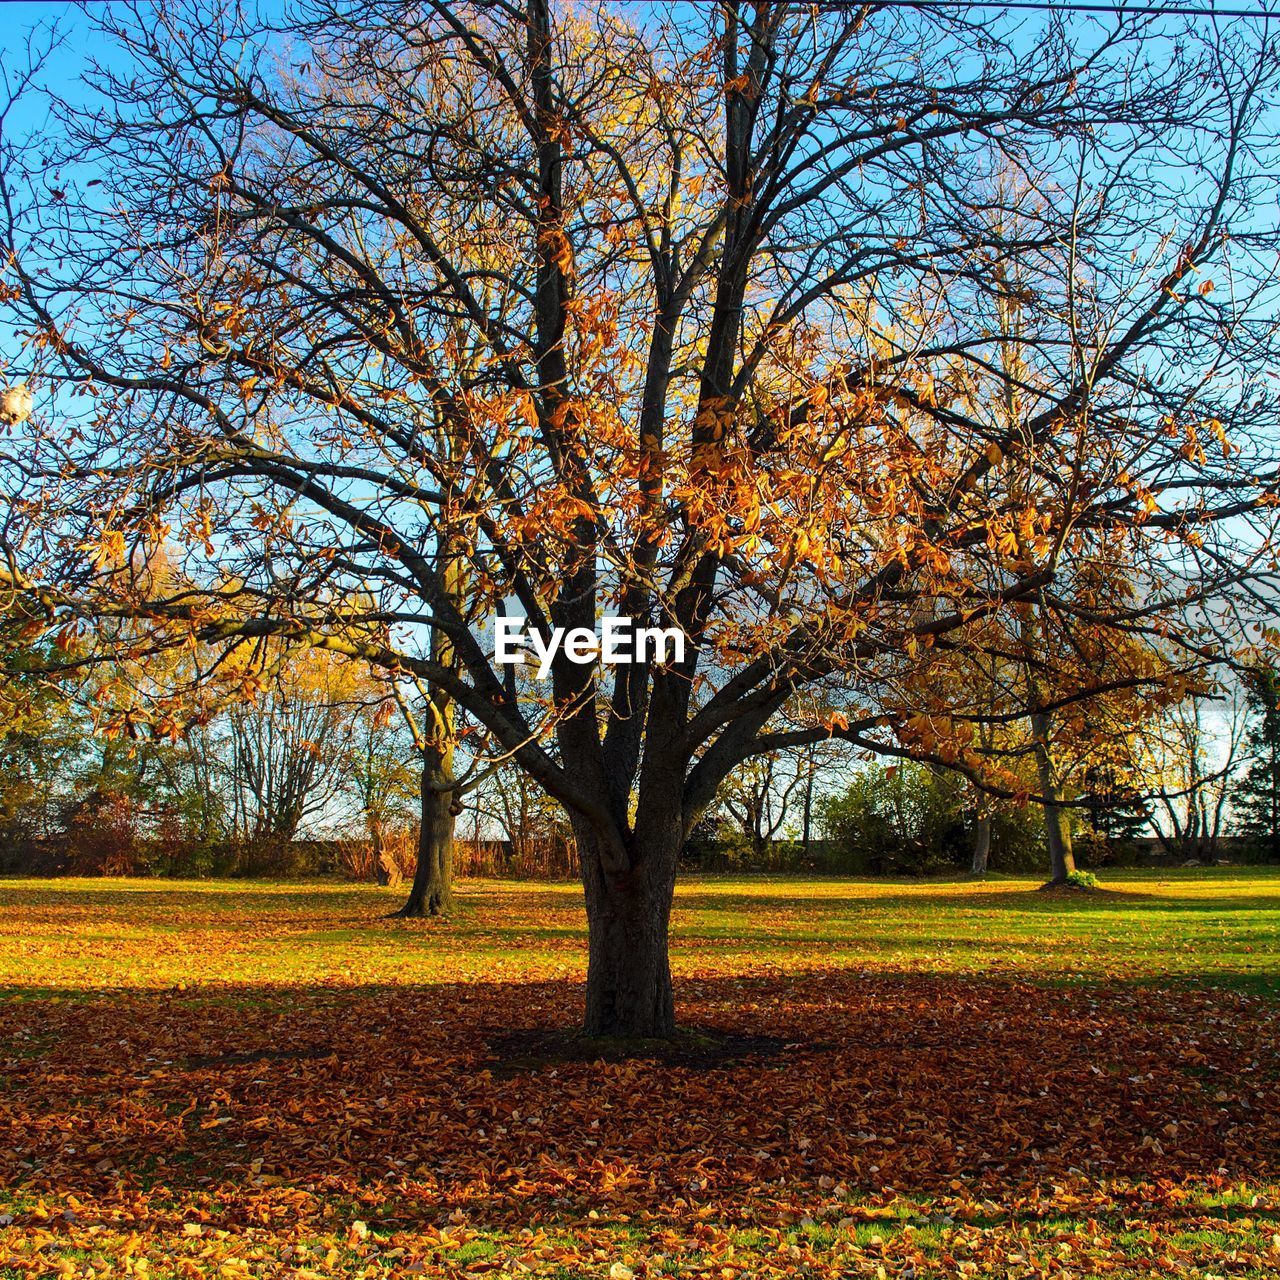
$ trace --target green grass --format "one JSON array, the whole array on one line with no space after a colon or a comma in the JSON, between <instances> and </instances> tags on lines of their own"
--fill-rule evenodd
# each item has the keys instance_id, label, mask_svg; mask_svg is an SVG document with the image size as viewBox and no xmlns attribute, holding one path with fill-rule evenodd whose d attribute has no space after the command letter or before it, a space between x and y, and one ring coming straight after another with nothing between
<instances>
[{"instance_id":1,"label":"green grass","mask_svg":"<svg viewBox=\"0 0 1280 1280\"><path fill-rule=\"evenodd\" d=\"M1014 975L1052 983L1111 977L1197 980L1275 991L1280 977L1280 867L1106 872L1103 893L1062 895L1037 894L1038 881L1026 878L884 882L789 877L685 876L679 885L673 923L673 962L676 972L797 972L807 967ZM0 989L62 991L206 984L357 983L579 976L585 964L584 917L577 885L474 882L460 886L457 909L447 925L381 919L398 902L398 891L336 884L0 879L0 914L11 923L0 931Z\"/></svg>"}]
</instances>

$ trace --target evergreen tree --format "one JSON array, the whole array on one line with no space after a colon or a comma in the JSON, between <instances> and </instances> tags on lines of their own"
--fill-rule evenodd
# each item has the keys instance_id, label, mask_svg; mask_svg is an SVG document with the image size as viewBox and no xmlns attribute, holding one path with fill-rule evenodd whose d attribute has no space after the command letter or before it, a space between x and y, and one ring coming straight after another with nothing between
<instances>
[{"instance_id":1,"label":"evergreen tree","mask_svg":"<svg viewBox=\"0 0 1280 1280\"><path fill-rule=\"evenodd\" d=\"M1082 801L1090 829L1109 844L1131 842L1149 834L1152 806L1136 792L1134 781L1123 767L1109 760L1090 765L1084 773L1085 794Z\"/></svg>"},{"instance_id":2,"label":"evergreen tree","mask_svg":"<svg viewBox=\"0 0 1280 1280\"><path fill-rule=\"evenodd\" d=\"M1235 811L1241 832L1256 839L1266 850L1270 858L1280 861L1280 671L1270 667L1259 667L1251 676L1249 683L1249 699L1252 723L1246 740L1250 763L1237 788L1233 798Z\"/></svg>"}]
</instances>

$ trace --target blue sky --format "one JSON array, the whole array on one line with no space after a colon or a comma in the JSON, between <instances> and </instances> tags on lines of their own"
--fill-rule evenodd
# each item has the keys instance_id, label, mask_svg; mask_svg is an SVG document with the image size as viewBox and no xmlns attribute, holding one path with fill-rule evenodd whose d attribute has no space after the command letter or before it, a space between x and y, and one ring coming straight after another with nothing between
<instances>
[{"instance_id":1,"label":"blue sky","mask_svg":"<svg viewBox=\"0 0 1280 1280\"><path fill-rule=\"evenodd\" d=\"M59 34L60 40L46 64L46 81L67 91L86 69L96 39L92 15L75 5L58 0L20 0L5 4L0 11L5 35L0 43L0 64L9 75L26 67L27 48L48 49L52 32ZM24 103L17 121L18 125L42 127L47 123L47 111L33 103Z\"/></svg>"}]
</instances>

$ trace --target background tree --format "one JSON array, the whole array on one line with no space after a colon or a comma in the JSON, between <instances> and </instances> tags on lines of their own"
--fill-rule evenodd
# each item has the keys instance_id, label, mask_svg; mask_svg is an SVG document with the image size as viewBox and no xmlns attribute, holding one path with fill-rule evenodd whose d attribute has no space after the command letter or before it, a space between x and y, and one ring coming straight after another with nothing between
<instances>
[{"instance_id":1,"label":"background tree","mask_svg":"<svg viewBox=\"0 0 1280 1280\"><path fill-rule=\"evenodd\" d=\"M963 804L964 790L961 780L947 771L912 762L897 765L870 765L857 770L846 792L826 798L820 810L824 837L835 846L836 865L864 874L893 875L936 873L955 865L964 846Z\"/></svg>"},{"instance_id":2,"label":"background tree","mask_svg":"<svg viewBox=\"0 0 1280 1280\"><path fill-rule=\"evenodd\" d=\"M1231 800L1242 831L1258 840L1271 858L1280 858L1280 675L1272 666L1257 666L1250 674L1246 684L1250 722L1244 746L1250 763L1232 791Z\"/></svg>"},{"instance_id":3,"label":"background tree","mask_svg":"<svg viewBox=\"0 0 1280 1280\"><path fill-rule=\"evenodd\" d=\"M468 797L473 822L472 833L477 843L488 834L503 841L507 849L506 870L511 873L533 874L543 861L542 855L555 849L572 846L572 830L563 808L516 766L509 763L488 774Z\"/></svg>"},{"instance_id":4,"label":"background tree","mask_svg":"<svg viewBox=\"0 0 1280 1280\"><path fill-rule=\"evenodd\" d=\"M1180 861L1211 861L1216 858L1229 815L1229 804L1242 752L1245 723L1244 707L1238 682L1218 689L1204 688L1169 707L1147 725L1137 744L1138 776L1146 794L1152 797L1150 828L1164 849Z\"/></svg>"},{"instance_id":5,"label":"background tree","mask_svg":"<svg viewBox=\"0 0 1280 1280\"><path fill-rule=\"evenodd\" d=\"M19 601L12 601L0 619L0 659L3 663L3 676L0 680L0 834L7 858L56 827L56 813L68 794L59 786L84 748L85 721L66 692L42 672L50 665L53 641L44 635L40 620L31 616Z\"/></svg>"},{"instance_id":6,"label":"background tree","mask_svg":"<svg viewBox=\"0 0 1280 1280\"><path fill-rule=\"evenodd\" d=\"M726 779L719 794L720 804L738 825L749 842L757 863L767 864L773 841L786 831L789 819L793 819L798 803L803 804L812 775L807 753L768 752L744 762Z\"/></svg>"},{"instance_id":7,"label":"background tree","mask_svg":"<svg viewBox=\"0 0 1280 1280\"><path fill-rule=\"evenodd\" d=\"M235 785L231 799L235 833L252 848L284 851L306 821L320 819L337 796L348 772L347 728L361 704L357 665L322 651L291 650L272 643L254 656L245 672L247 697L230 705L227 712L228 744L231 752L230 775Z\"/></svg>"},{"instance_id":8,"label":"background tree","mask_svg":"<svg viewBox=\"0 0 1280 1280\"><path fill-rule=\"evenodd\" d=\"M374 875L380 885L400 881L400 867L391 863L386 839L391 832L406 825L413 814L413 801L418 798L420 771L414 768L415 747L404 717L393 695L374 689L383 696L361 703L349 725L343 769L344 784L353 792L372 847Z\"/></svg>"}]
</instances>

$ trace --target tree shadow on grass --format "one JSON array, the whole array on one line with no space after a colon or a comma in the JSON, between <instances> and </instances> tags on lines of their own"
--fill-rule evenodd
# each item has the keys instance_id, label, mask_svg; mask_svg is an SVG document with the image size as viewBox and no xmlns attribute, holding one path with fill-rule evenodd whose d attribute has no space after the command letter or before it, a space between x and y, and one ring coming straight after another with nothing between
<instances>
[{"instance_id":1,"label":"tree shadow on grass","mask_svg":"<svg viewBox=\"0 0 1280 1280\"><path fill-rule=\"evenodd\" d=\"M321 1211L326 1200L355 1204L363 1215L401 1228L441 1223L455 1210L495 1225L570 1218L588 1211L659 1216L706 1203L766 1214L832 1197L836 1186L863 1194L965 1195L1011 1205L1041 1188L1267 1182L1280 1178L1280 1036L1273 1003L1238 991L1149 989L1119 983L1050 990L1020 982L909 973L817 972L773 978L688 978L677 984L682 1022L718 1037L767 1038L777 1051L680 1063L649 1057L607 1062L579 1053L512 1066L502 1047L516 1033L574 1036L582 992L576 982L466 983L411 987L269 986L111 992L71 1001L10 989L0 1041L0 1185L21 1201L77 1199L77 1212L178 1221L193 1211L233 1229Z\"/></svg>"}]
</instances>

